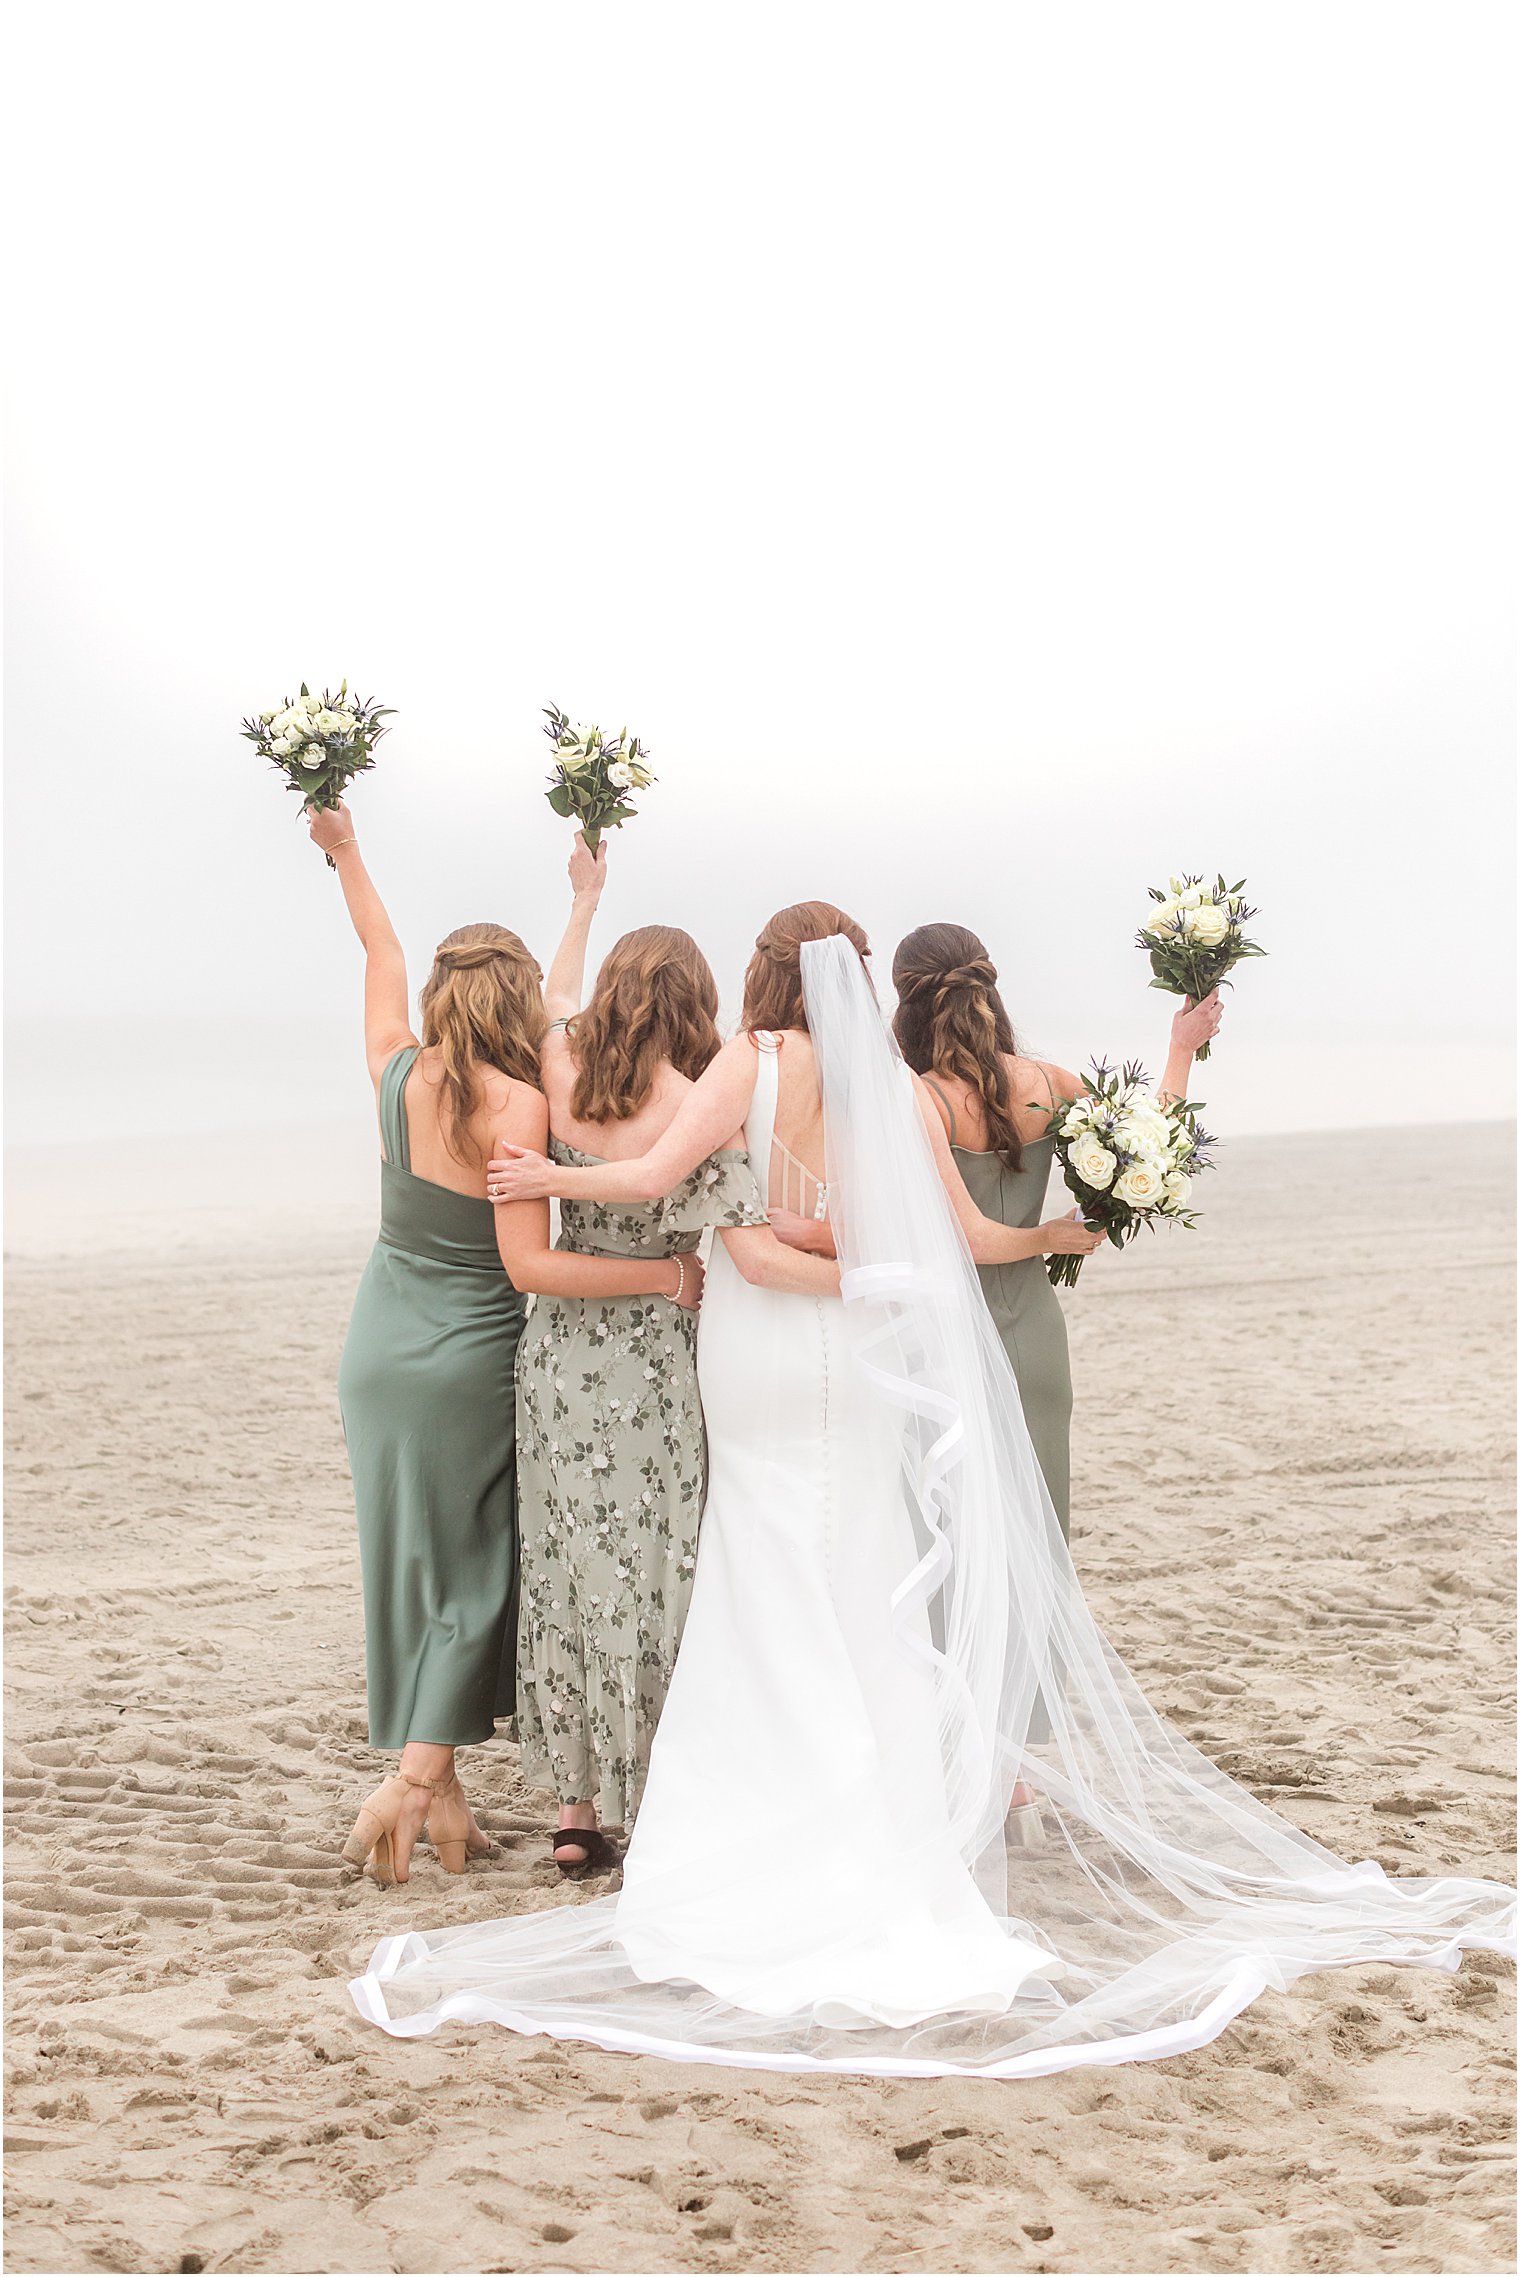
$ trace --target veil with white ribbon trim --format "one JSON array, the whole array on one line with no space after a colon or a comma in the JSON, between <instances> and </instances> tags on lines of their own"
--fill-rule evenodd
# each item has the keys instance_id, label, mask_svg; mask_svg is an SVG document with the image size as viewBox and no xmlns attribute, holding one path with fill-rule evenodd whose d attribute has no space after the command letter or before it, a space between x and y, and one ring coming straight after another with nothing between
<instances>
[{"instance_id":1,"label":"veil with white ribbon trim","mask_svg":"<svg viewBox=\"0 0 1520 2277\"><path fill-rule=\"evenodd\" d=\"M933 1159L908 1070L898 1055L859 960L845 942L830 938L802 949L806 1001L823 1096L831 1200L847 1310L864 1314L855 1354L896 1414L924 1553L893 1600L907 1651L932 1654L947 1802L962 1854L995 1912L1060 1958L1061 2006L978 2026L982 2065L1019 2070L1022 2058L1160 2035L1190 2045L1203 2014L1316 1968L1362 1960L1453 1965L1462 1946L1513 1950L1513 1893L1494 1884L1454 1879L1390 1881L1374 1863L1347 1865L1236 1784L1157 1714L1092 1618L1030 1443L1013 1374ZM1009 1792L1020 1778L1040 1792L1053 1845L1030 1853L1006 1843Z\"/></svg>"},{"instance_id":2,"label":"veil with white ribbon trim","mask_svg":"<svg viewBox=\"0 0 1520 2277\"><path fill-rule=\"evenodd\" d=\"M1464 1947L1513 1951L1513 1892L1460 1878L1389 1880L1375 1863L1346 1864L1241 1788L1159 1716L1091 1618L1031 1445L1013 1376L936 1165L914 1090L853 947L838 937L804 945L801 969L823 1100L831 1213L841 1262L849 1360L875 1390L863 1421L864 1534L844 1529L829 1554L828 1597L862 1679L847 1689L855 1754L888 1802L885 1815L820 1869L804 1804L784 1796L728 1850L652 1839L624 1897L384 1941L352 1992L362 2012L390 2032L412 2037L455 2017L683 2059L758 2068L1016 2077L1174 2053L1207 2042L1260 1991L1325 1967L1368 1961L1454 1968ZM770 1941L764 1982L796 1984L797 1999L741 2002L711 1989L723 1977L703 1964L758 1920ZM1034 1851L1009 1843L1009 1798L1021 1778L1041 1794L1048 1842ZM939 2009L892 1997L903 1982L932 1982L939 1952L957 1997ZM890 1953L896 1986L845 1985L863 1950ZM813 1998L837 1977L844 1999Z\"/></svg>"}]
</instances>

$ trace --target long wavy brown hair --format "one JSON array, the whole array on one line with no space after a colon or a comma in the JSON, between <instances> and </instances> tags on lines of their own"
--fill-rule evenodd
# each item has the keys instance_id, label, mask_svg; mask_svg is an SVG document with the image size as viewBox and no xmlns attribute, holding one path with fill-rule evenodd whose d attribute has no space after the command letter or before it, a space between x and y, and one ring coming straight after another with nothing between
<instances>
[{"instance_id":1,"label":"long wavy brown hair","mask_svg":"<svg viewBox=\"0 0 1520 2277\"><path fill-rule=\"evenodd\" d=\"M458 928L440 943L420 1000L423 1043L440 1054L446 1146L457 1160L479 1168L486 1158L471 1137L468 1124L484 1099L478 1068L483 1065L536 1087L540 1081L539 1056L546 1029L541 969L518 935L501 926L483 921Z\"/></svg>"},{"instance_id":2,"label":"long wavy brown hair","mask_svg":"<svg viewBox=\"0 0 1520 2277\"><path fill-rule=\"evenodd\" d=\"M750 1033L765 1030L808 1030L801 970L801 947L806 942L841 935L853 945L864 964L871 952L863 929L837 906L821 901L807 901L778 911L760 931L745 977L741 1027Z\"/></svg>"},{"instance_id":3,"label":"long wavy brown hair","mask_svg":"<svg viewBox=\"0 0 1520 2277\"><path fill-rule=\"evenodd\" d=\"M903 939L894 956L892 975L899 999L892 1026L905 1061L919 1074L957 1077L965 1081L982 1100L990 1149L1013 1171L1022 1166L1022 1146L1015 1121L1006 1059L1019 1053L1014 1031L997 985L997 971L982 941L969 928L949 923L932 923L918 928Z\"/></svg>"},{"instance_id":4,"label":"long wavy brown hair","mask_svg":"<svg viewBox=\"0 0 1520 2277\"><path fill-rule=\"evenodd\" d=\"M614 944L601 967L590 1003L566 1028L577 1073L569 1105L573 1117L588 1122L616 1122L633 1117L650 1096L660 1064L665 1061L695 1081L720 1049L717 986L707 961L691 936L680 928L653 924L628 933Z\"/></svg>"}]
</instances>

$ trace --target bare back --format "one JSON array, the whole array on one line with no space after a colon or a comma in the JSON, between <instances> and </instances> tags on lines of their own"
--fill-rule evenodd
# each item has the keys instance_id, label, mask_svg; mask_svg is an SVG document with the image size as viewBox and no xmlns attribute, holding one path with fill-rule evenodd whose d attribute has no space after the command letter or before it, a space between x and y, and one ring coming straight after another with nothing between
<instances>
[{"instance_id":1,"label":"bare back","mask_svg":"<svg viewBox=\"0 0 1520 2277\"><path fill-rule=\"evenodd\" d=\"M451 1150L438 1048L423 1046L402 1093L412 1171L416 1176L455 1192L486 1198L486 1165L513 1092L530 1089L483 1062L473 1063L480 1098L469 1122L465 1160Z\"/></svg>"},{"instance_id":2,"label":"bare back","mask_svg":"<svg viewBox=\"0 0 1520 2277\"><path fill-rule=\"evenodd\" d=\"M577 1074L573 1051L562 1030L552 1031L542 1053L542 1083L549 1107L550 1131L555 1138L583 1153L609 1161L633 1160L648 1152L665 1133L694 1085L668 1061L660 1062L649 1094L632 1116L621 1120L592 1121L572 1115L570 1105Z\"/></svg>"},{"instance_id":3,"label":"bare back","mask_svg":"<svg viewBox=\"0 0 1520 2277\"><path fill-rule=\"evenodd\" d=\"M828 1215L823 1108L812 1039L805 1031L784 1030L778 1064L778 1098L767 1185L767 1206L821 1219Z\"/></svg>"},{"instance_id":4,"label":"bare back","mask_svg":"<svg viewBox=\"0 0 1520 2277\"><path fill-rule=\"evenodd\" d=\"M1013 1119L1021 1142L1027 1143L1046 1135L1050 1110L1058 1097L1070 1096L1080 1088L1078 1077L1054 1064L1006 1054L1002 1056L1009 1079ZM952 1141L972 1152L987 1151L990 1141L981 1094L961 1077L931 1070L925 1079L949 1128L953 1113Z\"/></svg>"}]
</instances>

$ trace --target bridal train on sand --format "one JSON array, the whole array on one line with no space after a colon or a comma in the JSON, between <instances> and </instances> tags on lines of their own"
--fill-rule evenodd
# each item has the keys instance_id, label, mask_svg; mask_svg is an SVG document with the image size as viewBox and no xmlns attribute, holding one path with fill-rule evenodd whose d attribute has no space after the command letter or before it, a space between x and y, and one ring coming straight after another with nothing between
<instances>
[{"instance_id":1,"label":"bridal train on sand","mask_svg":"<svg viewBox=\"0 0 1520 2277\"><path fill-rule=\"evenodd\" d=\"M695 2061L792 2070L1014 2077L1166 2055L1208 2042L1261 1991L1326 1967L1369 1961L1455 1968L1463 1949L1513 1950L1513 1893L1465 1879L1390 1881L1374 1863L1343 1863L1231 1781L1156 1714L1090 1617L1029 1439L1014 1380L949 1201L934 1130L884 1025L856 949L836 935L801 949L806 1031L756 1039L747 1064L732 1045L695 1088L668 1136L697 1152L745 1064L744 1140L761 1189L770 1192L782 1082L822 1103L827 1208L842 1267L841 1297L802 1297L752 1285L715 1254L698 1345L712 1468L690 1611L619 1894L502 1921L386 1938L351 1989L361 2014L395 2036L420 2036L453 2019ZM1023 1780L1044 1797L1045 1845L1025 1847L1008 1801ZM636 1164L557 1174L610 1201ZM546 1193L549 1165L522 1164L514 1191Z\"/></svg>"}]
</instances>

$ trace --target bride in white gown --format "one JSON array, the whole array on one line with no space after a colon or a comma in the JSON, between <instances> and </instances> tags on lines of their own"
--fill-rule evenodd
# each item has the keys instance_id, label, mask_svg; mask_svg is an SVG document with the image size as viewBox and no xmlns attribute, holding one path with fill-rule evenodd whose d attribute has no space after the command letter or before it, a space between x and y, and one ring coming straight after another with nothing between
<instances>
[{"instance_id":1,"label":"bride in white gown","mask_svg":"<svg viewBox=\"0 0 1520 2277\"><path fill-rule=\"evenodd\" d=\"M828 1212L842 1265L842 1299L801 1298L751 1286L715 1252L698 1345L711 1468L694 1595L619 1894L507 1920L385 1939L351 1989L362 2014L395 2035L427 2034L451 2018L698 2061L787 2069L1012 2077L1164 2055L1210 2040L1261 1991L1318 1968L1370 1960L1455 1968L1463 1947L1513 1951L1513 1892L1474 1880L1389 1881L1375 1864L1345 1865L1232 1782L1155 1714L1089 1615L1028 1440L1011 1371L981 1294L956 1209L968 1209L936 1116L896 1053L855 948L837 932L800 948L806 1032L741 1038L718 1058L650 1157L574 1170L524 1156L499 1176L513 1199L552 1191L616 1203L663 1191L742 1122L755 1173L776 1199ZM1021 1778L1044 1794L1045 1844L1028 1847L1007 1802ZM796 1158L821 1113L824 1178ZM1043 1694L1051 1737L1029 1746L1031 1705Z\"/></svg>"}]
</instances>

